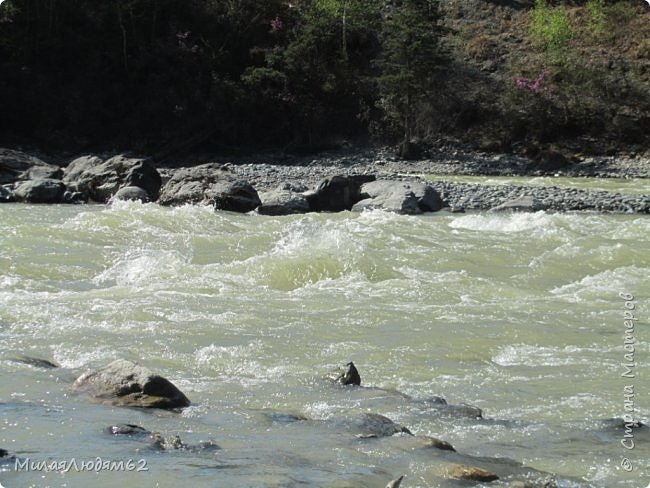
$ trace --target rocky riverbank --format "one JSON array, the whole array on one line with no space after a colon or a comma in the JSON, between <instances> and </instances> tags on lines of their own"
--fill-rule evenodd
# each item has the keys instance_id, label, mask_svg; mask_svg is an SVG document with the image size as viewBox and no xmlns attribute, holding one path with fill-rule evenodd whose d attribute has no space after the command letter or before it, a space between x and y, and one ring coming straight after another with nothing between
<instances>
[{"instance_id":1,"label":"rocky riverbank","mask_svg":"<svg viewBox=\"0 0 650 488\"><path fill-rule=\"evenodd\" d=\"M275 153L233 158L218 156L194 156L162 163L150 159L123 156L83 156L70 160L49 158L15 150L1 149L0 157L0 200L45 203L107 202L116 199L151 201L164 205L209 204L216 209L277 215L318 211L360 210L378 208L409 214L435 211L446 208L450 210L593 211L648 214L650 210L650 196L550 186L482 185L446 181L444 175L497 176L558 176L604 178L650 178L650 159L644 156L575 158L571 160L560 154L549 152L533 160L514 155L493 155L458 151L436 152L421 160L405 161L384 150L347 150L306 157Z\"/></svg>"}]
</instances>

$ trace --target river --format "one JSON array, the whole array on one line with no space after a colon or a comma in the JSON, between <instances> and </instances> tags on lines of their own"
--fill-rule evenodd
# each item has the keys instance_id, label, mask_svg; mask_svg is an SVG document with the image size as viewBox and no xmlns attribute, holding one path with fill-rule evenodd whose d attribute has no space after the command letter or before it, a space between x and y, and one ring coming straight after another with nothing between
<instances>
[{"instance_id":1,"label":"river","mask_svg":"<svg viewBox=\"0 0 650 488\"><path fill-rule=\"evenodd\" d=\"M49 206L10 204L0 206L0 445L23 461L60 463L54 471L7 462L0 464L0 483L7 488L160 486L233 487L382 487L404 473L403 488L467 486L447 479L451 463L488 467L502 478L485 486L549 479L551 473L560 487L645 487L650 481L650 435L647 427L627 431L607 419L625 417L647 421L649 381L650 218L636 215L441 213L412 217L378 211L274 217L232 214L194 206L174 208L119 202L113 205ZM119 357L135 361L171 379L193 402L179 414L95 405L69 388L74 376ZM419 448L407 434L375 439L355 436L354 418L363 412L383 414L419 436L433 436L451 443L458 453ZM151 449L145 441L110 437L103 429L117 423L137 424L168 437L178 435L188 446L212 439L220 450ZM467 403L483 409L483 420L441 416L423 400L438 395L455 404ZM324 374L352 360L361 372L363 388L332 386L321 380ZM21 354L56 361L62 368L49 371L13 360ZM99 458L116 464L98 469L89 463Z\"/></svg>"}]
</instances>

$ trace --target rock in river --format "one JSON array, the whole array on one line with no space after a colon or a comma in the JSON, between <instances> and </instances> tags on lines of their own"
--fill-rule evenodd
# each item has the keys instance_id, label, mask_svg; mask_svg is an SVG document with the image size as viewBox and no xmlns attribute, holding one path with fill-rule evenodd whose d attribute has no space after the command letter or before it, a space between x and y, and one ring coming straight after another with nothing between
<instances>
[{"instance_id":1,"label":"rock in river","mask_svg":"<svg viewBox=\"0 0 650 488\"><path fill-rule=\"evenodd\" d=\"M209 163L194 167L180 168L174 171L171 177L162 189L158 203L165 205L170 205L174 206L186 204L212 204L216 209L243 212L252 211L262 203L256 191L248 182L235 178L229 171L224 171L222 166L214 163Z\"/></svg>"},{"instance_id":2,"label":"rock in river","mask_svg":"<svg viewBox=\"0 0 650 488\"><path fill-rule=\"evenodd\" d=\"M105 203L123 187L128 186L138 186L146 191L150 200L157 200L161 185L161 176L150 161L136 158L128 158L122 155L117 155L105 161L95 156L85 156L75 159L65 168L63 181L70 190L78 192L97 202Z\"/></svg>"},{"instance_id":3,"label":"rock in river","mask_svg":"<svg viewBox=\"0 0 650 488\"><path fill-rule=\"evenodd\" d=\"M312 211L321 212L337 212L345 210L350 210L358 202L362 199L361 192L361 186L365 183L376 180L374 175L353 175L345 176L337 175L322 180L316 189L305 193L305 195Z\"/></svg>"},{"instance_id":4,"label":"rock in river","mask_svg":"<svg viewBox=\"0 0 650 488\"><path fill-rule=\"evenodd\" d=\"M13 193L15 199L19 201L33 203L41 203L50 204L62 202L65 190L65 186L61 180L51 179L46 179L29 180L17 183Z\"/></svg>"},{"instance_id":5,"label":"rock in river","mask_svg":"<svg viewBox=\"0 0 650 488\"><path fill-rule=\"evenodd\" d=\"M353 385L360 386L361 382L360 376L358 371L353 362L348 362L344 368L340 368L336 371L332 372L327 378L337 383L344 385Z\"/></svg>"},{"instance_id":6,"label":"rock in river","mask_svg":"<svg viewBox=\"0 0 650 488\"><path fill-rule=\"evenodd\" d=\"M161 376L155 374L146 368L126 360L118 359L103 368L83 374L73 383L76 389L90 394L97 401L114 405L123 406L149 408L176 408L189 406L190 401L179 389L168 380Z\"/></svg>"},{"instance_id":7,"label":"rock in river","mask_svg":"<svg viewBox=\"0 0 650 488\"><path fill-rule=\"evenodd\" d=\"M357 202L351 209L355 211L362 211L368 209L381 209L402 214L419 214L423 212L436 211L442 209L442 201L437 191L431 186L419 181L402 181L378 180L361 185L361 192L362 201Z\"/></svg>"},{"instance_id":8,"label":"rock in river","mask_svg":"<svg viewBox=\"0 0 650 488\"><path fill-rule=\"evenodd\" d=\"M285 215L306 213L310 211L310 207L306 197L302 192L297 192L284 187L281 187L277 189L259 194L262 203L257 210L259 214L266 215Z\"/></svg>"}]
</instances>

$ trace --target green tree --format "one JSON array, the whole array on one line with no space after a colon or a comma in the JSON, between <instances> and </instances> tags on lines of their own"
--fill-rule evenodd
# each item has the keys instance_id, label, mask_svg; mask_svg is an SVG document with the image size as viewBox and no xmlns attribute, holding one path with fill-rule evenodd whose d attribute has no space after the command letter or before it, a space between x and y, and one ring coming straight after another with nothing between
<instances>
[{"instance_id":1,"label":"green tree","mask_svg":"<svg viewBox=\"0 0 650 488\"><path fill-rule=\"evenodd\" d=\"M395 123L403 135L401 154L406 157L415 156L412 142L416 132L416 122L419 110L427 105L427 101L434 93L434 74L446 63L440 40L444 31L440 23L440 16L438 0L394 0L388 4L384 13L384 25L382 35L382 54L377 64L382 69L378 81L384 110L387 118Z\"/></svg>"}]
</instances>

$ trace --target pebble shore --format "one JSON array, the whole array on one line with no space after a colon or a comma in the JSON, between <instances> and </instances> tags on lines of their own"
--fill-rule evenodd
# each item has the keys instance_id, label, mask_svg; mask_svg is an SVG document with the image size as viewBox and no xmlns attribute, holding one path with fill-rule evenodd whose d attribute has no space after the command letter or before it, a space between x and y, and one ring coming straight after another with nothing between
<instances>
[{"instance_id":1,"label":"pebble shore","mask_svg":"<svg viewBox=\"0 0 650 488\"><path fill-rule=\"evenodd\" d=\"M295 157L279 154L268 154L237 159L211 158L198 161L194 159L181 165L203 162L217 162L240 178L247 180L259 191L267 191L289 182L294 187L307 189L315 186L324 178L332 175L373 174L378 178L397 179L425 178L441 195L446 205L453 209L476 210L486 210L508 201L524 196L531 196L543 206L552 211L587 211L650 214L650 195L630 195L622 193L550 186L540 187L512 185L488 185L445 181L444 175L487 176L558 176L592 178L650 178L650 159L642 156L624 157L587 157L560 170L549 172L540 170L531 160L513 155L494 155L456 151L435 153L424 159L413 161L403 160L384 150L367 151L323 153L317 156ZM159 168L164 177L172 172L173 168Z\"/></svg>"}]
</instances>

